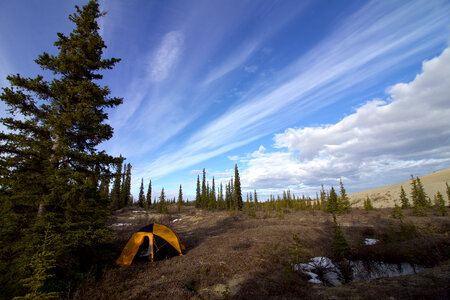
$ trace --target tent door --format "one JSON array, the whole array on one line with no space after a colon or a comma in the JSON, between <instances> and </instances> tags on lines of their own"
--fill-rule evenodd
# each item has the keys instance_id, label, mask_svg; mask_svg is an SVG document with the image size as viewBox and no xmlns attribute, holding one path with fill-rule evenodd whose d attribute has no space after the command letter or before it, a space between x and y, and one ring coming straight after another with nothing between
<instances>
[{"instance_id":1,"label":"tent door","mask_svg":"<svg viewBox=\"0 0 450 300\"><path fill-rule=\"evenodd\" d=\"M138 256L141 257L149 257L151 254L151 249L149 237L145 236L143 241L139 249Z\"/></svg>"}]
</instances>

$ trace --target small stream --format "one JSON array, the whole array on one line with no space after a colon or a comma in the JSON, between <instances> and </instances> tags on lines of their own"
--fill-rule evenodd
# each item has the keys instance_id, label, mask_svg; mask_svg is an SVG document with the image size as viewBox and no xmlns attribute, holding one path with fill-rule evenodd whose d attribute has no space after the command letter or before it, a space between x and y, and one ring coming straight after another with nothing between
<instances>
[{"instance_id":1,"label":"small stream","mask_svg":"<svg viewBox=\"0 0 450 300\"><path fill-rule=\"evenodd\" d=\"M425 269L425 267L417 265L412 265L408 263L392 264L376 261L367 262L363 261L347 261L350 272L347 272L347 277L346 279L339 266L326 257L315 257L310 259L311 262L299 264L294 266L294 270L302 272L310 277L309 282L317 284L332 286L336 286L351 282L365 280L373 279L381 277L391 277L403 275L414 274L419 272ZM348 273L352 273L351 274L349 279Z\"/></svg>"}]
</instances>

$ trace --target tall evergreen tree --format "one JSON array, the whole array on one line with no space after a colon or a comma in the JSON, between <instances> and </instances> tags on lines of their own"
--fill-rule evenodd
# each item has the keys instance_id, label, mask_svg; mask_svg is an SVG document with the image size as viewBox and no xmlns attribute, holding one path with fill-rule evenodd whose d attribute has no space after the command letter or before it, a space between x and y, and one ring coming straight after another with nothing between
<instances>
[{"instance_id":1,"label":"tall evergreen tree","mask_svg":"<svg viewBox=\"0 0 450 300\"><path fill-rule=\"evenodd\" d=\"M200 181L199 176L198 174L197 182L196 195L195 202L195 206L196 208L200 208L201 206L201 194Z\"/></svg>"},{"instance_id":2,"label":"tall evergreen tree","mask_svg":"<svg viewBox=\"0 0 450 300\"><path fill-rule=\"evenodd\" d=\"M144 186L143 177L141 180L140 192L139 193L138 200L138 204L140 207L144 207L145 203L145 199Z\"/></svg>"},{"instance_id":3,"label":"tall evergreen tree","mask_svg":"<svg viewBox=\"0 0 450 300\"><path fill-rule=\"evenodd\" d=\"M417 196L419 202L422 207L430 207L431 205L430 201L428 201L428 198L426 194L422 183L419 177L416 177Z\"/></svg>"},{"instance_id":4,"label":"tall evergreen tree","mask_svg":"<svg viewBox=\"0 0 450 300\"><path fill-rule=\"evenodd\" d=\"M151 207L152 205L152 184L150 179L147 191L146 200L146 207L147 209Z\"/></svg>"},{"instance_id":5,"label":"tall evergreen tree","mask_svg":"<svg viewBox=\"0 0 450 300\"><path fill-rule=\"evenodd\" d=\"M226 207L228 210L232 210L233 208L233 203L232 198L231 187L230 182L226 184L226 190L225 195Z\"/></svg>"},{"instance_id":6,"label":"tall evergreen tree","mask_svg":"<svg viewBox=\"0 0 450 300\"><path fill-rule=\"evenodd\" d=\"M178 197L178 204L177 202L178 212L182 211L181 210L181 207L183 200L182 185L180 184L179 192Z\"/></svg>"},{"instance_id":7,"label":"tall evergreen tree","mask_svg":"<svg viewBox=\"0 0 450 300\"><path fill-rule=\"evenodd\" d=\"M234 190L233 194L234 202L236 206L237 209L242 210L243 206L243 203L241 191L241 187L239 174L237 164L235 164L235 168L234 185Z\"/></svg>"},{"instance_id":8,"label":"tall evergreen tree","mask_svg":"<svg viewBox=\"0 0 450 300\"><path fill-rule=\"evenodd\" d=\"M413 175L411 175L411 198L413 206L416 207L418 205L420 205L418 198L417 187L416 181Z\"/></svg>"},{"instance_id":9,"label":"tall evergreen tree","mask_svg":"<svg viewBox=\"0 0 450 300\"><path fill-rule=\"evenodd\" d=\"M164 188L162 188L161 193L159 199L159 212L162 213L166 213L168 212L167 207L165 196Z\"/></svg>"},{"instance_id":10,"label":"tall evergreen tree","mask_svg":"<svg viewBox=\"0 0 450 300\"><path fill-rule=\"evenodd\" d=\"M110 195L109 191L110 179L105 177L101 180L100 189L100 196L102 200L102 202L106 203L110 203Z\"/></svg>"},{"instance_id":11,"label":"tall evergreen tree","mask_svg":"<svg viewBox=\"0 0 450 300\"><path fill-rule=\"evenodd\" d=\"M120 161L117 165L116 169L116 173L113 185L113 187L111 191L111 209L114 210L120 209L121 207L120 198L121 200L121 189L122 169L122 161Z\"/></svg>"},{"instance_id":12,"label":"tall evergreen tree","mask_svg":"<svg viewBox=\"0 0 450 300\"><path fill-rule=\"evenodd\" d=\"M206 171L204 167L203 170L202 184L201 195L201 203L200 207L205 208L207 205L207 195L206 178Z\"/></svg>"},{"instance_id":13,"label":"tall evergreen tree","mask_svg":"<svg viewBox=\"0 0 450 300\"><path fill-rule=\"evenodd\" d=\"M224 207L224 203L223 190L223 186L221 181L219 188L218 195L218 205L219 209L226 209L226 207Z\"/></svg>"},{"instance_id":14,"label":"tall evergreen tree","mask_svg":"<svg viewBox=\"0 0 450 300\"><path fill-rule=\"evenodd\" d=\"M423 216L427 215L425 209L430 207L431 206L427 199L426 192L425 194L424 188L419 178L419 177L414 178L412 174L411 176L411 193L412 203L413 201L414 214L419 216Z\"/></svg>"},{"instance_id":15,"label":"tall evergreen tree","mask_svg":"<svg viewBox=\"0 0 450 300\"><path fill-rule=\"evenodd\" d=\"M210 204L210 200L211 196L210 198L211 190L210 192L209 182L207 182L206 191L206 199L204 204L204 208L206 208L210 209L209 204Z\"/></svg>"},{"instance_id":16,"label":"tall evergreen tree","mask_svg":"<svg viewBox=\"0 0 450 300\"><path fill-rule=\"evenodd\" d=\"M40 263L54 261L53 268L46 268L43 284L26 287L39 289L43 294L46 290L59 288L70 285L76 274L90 269L90 264L99 259L99 244L111 238L106 226L109 204L100 194L99 182L105 177L110 178L112 167L122 161L96 149L98 145L112 137L113 129L105 122L108 116L104 109L114 107L122 103L122 99L109 97L110 89L99 85L104 70L112 69L119 59L102 59L103 49L107 47L98 32L97 18L103 15L99 10L99 3L91 1L82 8L76 7L76 12L68 17L76 26L69 36L59 32L55 45L58 51L54 56L45 52L34 61L43 69L53 72L49 82L39 75L34 78L25 78L18 74L7 77L12 87L4 88L0 98L8 106L8 111L18 113L19 119L12 115L0 119L8 131L0 132L0 246L0 282L3 297L10 298L27 294L27 288L22 288L21 284L33 279L32 271L39 270ZM42 257L35 261L34 253L42 253ZM42 251L42 244L53 251ZM53 239L45 240L47 235Z\"/></svg>"},{"instance_id":17,"label":"tall evergreen tree","mask_svg":"<svg viewBox=\"0 0 450 300\"><path fill-rule=\"evenodd\" d=\"M216 207L216 201L215 185L215 181L214 176L212 180L212 185L210 194L209 205L209 209L215 209Z\"/></svg>"},{"instance_id":18,"label":"tall evergreen tree","mask_svg":"<svg viewBox=\"0 0 450 300\"><path fill-rule=\"evenodd\" d=\"M321 206L321 210L326 211L327 211L328 208L327 197L323 184L321 185L320 198Z\"/></svg>"},{"instance_id":19,"label":"tall evergreen tree","mask_svg":"<svg viewBox=\"0 0 450 300\"><path fill-rule=\"evenodd\" d=\"M131 198L131 165L129 162L126 166L126 174L125 172L124 174L124 179L122 185L121 197L120 204L121 202L121 207L125 207L131 204L132 204L130 200ZM125 171L125 169L124 168L124 173Z\"/></svg>"}]
</instances>

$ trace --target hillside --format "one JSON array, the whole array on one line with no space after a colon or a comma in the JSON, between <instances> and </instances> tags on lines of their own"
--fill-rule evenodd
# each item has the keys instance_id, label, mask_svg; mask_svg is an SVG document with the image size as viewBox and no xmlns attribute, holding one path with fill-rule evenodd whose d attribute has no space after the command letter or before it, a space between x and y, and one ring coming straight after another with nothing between
<instances>
[{"instance_id":1,"label":"hillside","mask_svg":"<svg viewBox=\"0 0 450 300\"><path fill-rule=\"evenodd\" d=\"M411 185L410 180L406 180L406 181L382 187L372 189L351 194L349 196L352 206L359 207L363 207L364 200L369 196L372 202L373 206L377 208L394 207L394 201L400 202L399 199L400 190L402 186L409 198L411 191ZM446 194L446 182L450 183L450 168L448 169L431 173L420 178L426 193L432 200L435 194L439 191L445 196Z\"/></svg>"},{"instance_id":2,"label":"hillside","mask_svg":"<svg viewBox=\"0 0 450 300\"><path fill-rule=\"evenodd\" d=\"M335 287L318 286L308 282L309 277L292 269L292 251L294 244L293 235L298 234L302 243L303 261L316 256L332 256L333 220L331 215L320 211L285 210L277 217L274 212L269 216L259 209L253 218L243 212L211 211L185 206L178 213L175 206L170 208L170 214L160 214L153 210L147 211L136 208L126 208L116 212L110 219L110 226L120 235L117 250L106 271L99 279L91 278L75 292L74 299L225 299L262 299L269 298L310 299L383 299L391 297L398 299L415 297L424 298L445 298L450 288L449 240L450 218L438 216L430 211L427 217L415 217L410 210L404 210L405 218L402 223L390 216L391 209L379 209L366 213L362 210L354 209L351 214L336 217L350 246L349 256L353 259L373 259L393 262L408 261L430 266L441 264L436 268L428 269L419 274L389 278L389 286L381 279L355 282L351 284ZM114 266L114 261L133 232L151 222L162 223L172 228L179 236L182 243L187 246L184 255L157 262L136 261L129 267ZM375 238L381 240L379 245L365 246L363 242L365 238ZM412 281L413 285L405 285L405 280Z\"/></svg>"}]
</instances>

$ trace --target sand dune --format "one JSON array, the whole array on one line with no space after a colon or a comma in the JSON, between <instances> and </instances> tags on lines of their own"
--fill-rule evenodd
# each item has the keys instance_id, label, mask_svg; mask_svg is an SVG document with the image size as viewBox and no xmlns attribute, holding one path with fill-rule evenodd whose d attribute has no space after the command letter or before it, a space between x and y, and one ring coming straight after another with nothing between
<instances>
[{"instance_id":1,"label":"sand dune","mask_svg":"<svg viewBox=\"0 0 450 300\"><path fill-rule=\"evenodd\" d=\"M394 206L395 200L400 205L400 192L402 185L410 201L411 187L411 180L406 181L387 186L377 188L355 193L348 195L353 206L358 207L362 207L365 199L369 195L374 207L379 208L390 207ZM446 192L446 181L450 186L450 168L448 169L431 173L420 178L425 190L426 194L432 199L438 191L442 193L447 204L448 199Z\"/></svg>"}]
</instances>

